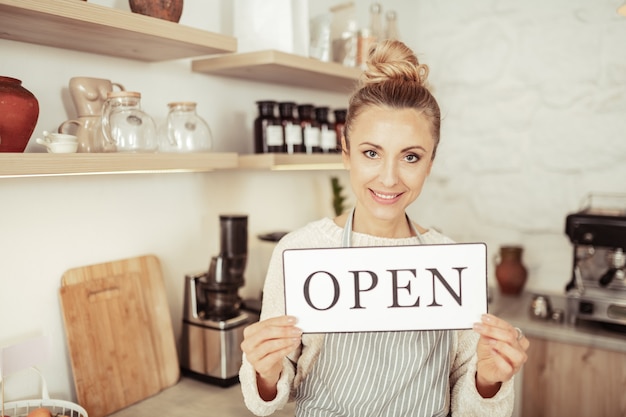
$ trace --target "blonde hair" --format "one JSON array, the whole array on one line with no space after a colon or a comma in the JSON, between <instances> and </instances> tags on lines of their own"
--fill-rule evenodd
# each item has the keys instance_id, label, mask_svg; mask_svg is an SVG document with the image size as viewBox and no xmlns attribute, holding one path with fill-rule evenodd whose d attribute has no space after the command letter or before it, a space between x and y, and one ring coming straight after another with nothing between
<instances>
[{"instance_id":1,"label":"blonde hair","mask_svg":"<svg viewBox=\"0 0 626 417\"><path fill-rule=\"evenodd\" d=\"M437 102L428 89L427 82L429 70L427 66L420 63L412 50L403 43L397 40L386 40L376 44L370 49L366 67L360 78L356 89L350 98L344 131L344 135L346 139L347 152L350 148L349 141L350 131L355 120L367 107L376 106L401 109L410 108L417 110L431 122L431 132L435 142L432 158L434 159L440 136L440 110Z\"/></svg>"}]
</instances>

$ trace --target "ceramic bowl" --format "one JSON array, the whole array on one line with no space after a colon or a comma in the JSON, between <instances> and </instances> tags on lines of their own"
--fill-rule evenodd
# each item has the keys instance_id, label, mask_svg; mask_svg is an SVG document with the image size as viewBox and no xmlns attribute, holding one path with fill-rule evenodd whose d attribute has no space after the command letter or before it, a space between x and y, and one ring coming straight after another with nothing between
<instances>
[{"instance_id":1,"label":"ceramic bowl","mask_svg":"<svg viewBox=\"0 0 626 417\"><path fill-rule=\"evenodd\" d=\"M76 153L78 146L78 142L52 142L46 145L49 153Z\"/></svg>"},{"instance_id":2,"label":"ceramic bowl","mask_svg":"<svg viewBox=\"0 0 626 417\"><path fill-rule=\"evenodd\" d=\"M77 142L77 136L68 134L60 133L53 133L45 132L44 130L44 137L46 142Z\"/></svg>"}]
</instances>

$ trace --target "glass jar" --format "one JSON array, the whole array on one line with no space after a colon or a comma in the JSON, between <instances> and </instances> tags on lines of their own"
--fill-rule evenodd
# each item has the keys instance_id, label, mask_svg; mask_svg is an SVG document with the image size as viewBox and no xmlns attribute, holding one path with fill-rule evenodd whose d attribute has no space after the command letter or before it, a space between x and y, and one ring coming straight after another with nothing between
<instances>
[{"instance_id":1,"label":"glass jar","mask_svg":"<svg viewBox=\"0 0 626 417\"><path fill-rule=\"evenodd\" d=\"M283 133L285 141L286 153L290 154L299 153L303 153L304 149L302 131L298 118L293 115L296 108L296 103L292 102L281 102L279 105L279 112L281 124L283 128Z\"/></svg>"},{"instance_id":2,"label":"glass jar","mask_svg":"<svg viewBox=\"0 0 626 417\"><path fill-rule=\"evenodd\" d=\"M206 152L211 151L213 142L212 134L209 126L205 120L197 114L196 107L198 103L192 102L172 102L168 104L169 111L164 126L164 131L162 132L159 150L163 152Z\"/></svg>"},{"instance_id":3,"label":"glass jar","mask_svg":"<svg viewBox=\"0 0 626 417\"><path fill-rule=\"evenodd\" d=\"M302 104L297 107L298 111L298 115L302 132L305 153L309 154L321 152L321 142L319 125L314 118L314 106L310 104Z\"/></svg>"},{"instance_id":4,"label":"glass jar","mask_svg":"<svg viewBox=\"0 0 626 417\"><path fill-rule=\"evenodd\" d=\"M341 140L344 134L344 130L347 114L347 109L335 109L334 112L335 121L334 126L336 134L337 142L337 152L341 152L342 148Z\"/></svg>"},{"instance_id":5,"label":"glass jar","mask_svg":"<svg viewBox=\"0 0 626 417\"><path fill-rule=\"evenodd\" d=\"M329 121L329 107L315 107L315 115L320 131L320 147L322 153L336 153L337 145L337 139L333 123Z\"/></svg>"},{"instance_id":6,"label":"glass jar","mask_svg":"<svg viewBox=\"0 0 626 417\"><path fill-rule=\"evenodd\" d=\"M285 152L285 145L283 135L283 129L279 118L275 117L276 101L265 100L256 102L259 113L254 122L254 127L255 153L281 153Z\"/></svg>"},{"instance_id":7,"label":"glass jar","mask_svg":"<svg viewBox=\"0 0 626 417\"><path fill-rule=\"evenodd\" d=\"M156 124L150 115L141 110L141 94L137 92L120 91L122 92L109 92L102 111L102 132L105 139L105 152L153 152L157 150L158 144Z\"/></svg>"}]
</instances>

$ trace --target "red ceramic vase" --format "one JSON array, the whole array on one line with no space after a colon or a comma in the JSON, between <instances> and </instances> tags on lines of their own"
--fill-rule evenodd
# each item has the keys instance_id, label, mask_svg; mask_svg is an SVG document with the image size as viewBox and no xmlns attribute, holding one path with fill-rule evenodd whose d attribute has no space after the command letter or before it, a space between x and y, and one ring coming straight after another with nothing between
<instances>
[{"instance_id":1,"label":"red ceramic vase","mask_svg":"<svg viewBox=\"0 0 626 417\"><path fill-rule=\"evenodd\" d=\"M519 295L523 289L527 279L527 270L522 261L522 247L516 246L503 246L500 248L499 259L495 269L495 274L501 293L508 295Z\"/></svg>"},{"instance_id":2,"label":"red ceramic vase","mask_svg":"<svg viewBox=\"0 0 626 417\"><path fill-rule=\"evenodd\" d=\"M35 96L21 85L22 81L15 78L0 76L0 152L22 152L24 151L35 128L39 114L39 103Z\"/></svg>"},{"instance_id":3,"label":"red ceramic vase","mask_svg":"<svg viewBox=\"0 0 626 417\"><path fill-rule=\"evenodd\" d=\"M141 14L178 23L182 14L183 4L183 0L129 0L129 4L132 12Z\"/></svg>"}]
</instances>

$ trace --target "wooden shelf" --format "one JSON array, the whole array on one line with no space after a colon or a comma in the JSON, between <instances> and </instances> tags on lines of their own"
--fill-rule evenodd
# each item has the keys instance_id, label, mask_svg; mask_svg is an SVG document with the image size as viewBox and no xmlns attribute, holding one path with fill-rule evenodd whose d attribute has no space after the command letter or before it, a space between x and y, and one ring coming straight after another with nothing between
<instances>
[{"instance_id":1,"label":"wooden shelf","mask_svg":"<svg viewBox=\"0 0 626 417\"><path fill-rule=\"evenodd\" d=\"M238 41L233 37L208 32L160 19L77 0L0 0L0 37L5 39L98 54L151 62L195 57L199 56L236 51Z\"/></svg>"},{"instance_id":2,"label":"wooden shelf","mask_svg":"<svg viewBox=\"0 0 626 417\"><path fill-rule=\"evenodd\" d=\"M250 155L243 155L239 156L239 169L245 169L272 170L340 170L344 169L342 159L340 154L254 154Z\"/></svg>"},{"instance_id":3,"label":"wooden shelf","mask_svg":"<svg viewBox=\"0 0 626 417\"><path fill-rule=\"evenodd\" d=\"M262 154L240 155L233 153L210 153L85 153L63 154L37 153L0 153L0 178L78 175L148 173L205 172L228 169L233 170L333 170L344 169L340 154L298 154L294 155L282 154Z\"/></svg>"},{"instance_id":4,"label":"wooden shelf","mask_svg":"<svg viewBox=\"0 0 626 417\"><path fill-rule=\"evenodd\" d=\"M327 90L344 93L350 93L361 72L358 68L347 67L337 63L320 61L315 59L273 50L226 55L192 60L192 70L196 72L277 84Z\"/></svg>"},{"instance_id":5,"label":"wooden shelf","mask_svg":"<svg viewBox=\"0 0 626 417\"><path fill-rule=\"evenodd\" d=\"M163 153L95 153L54 154L44 153L0 153L0 178L44 176L131 173L177 172L209 172L219 169L236 168L238 164L238 158L236 153L191 153L185 154Z\"/></svg>"}]
</instances>

